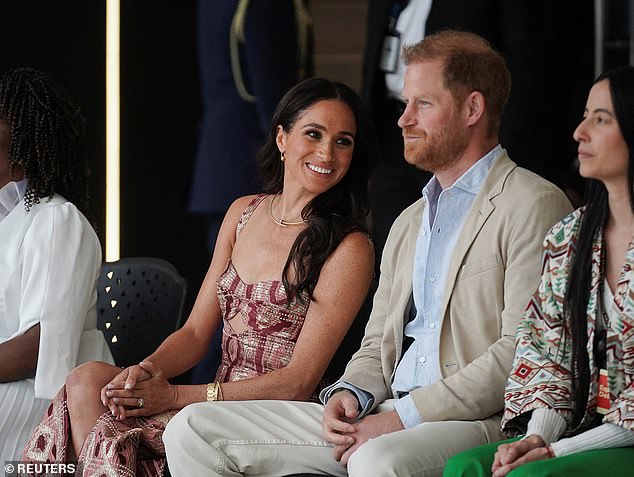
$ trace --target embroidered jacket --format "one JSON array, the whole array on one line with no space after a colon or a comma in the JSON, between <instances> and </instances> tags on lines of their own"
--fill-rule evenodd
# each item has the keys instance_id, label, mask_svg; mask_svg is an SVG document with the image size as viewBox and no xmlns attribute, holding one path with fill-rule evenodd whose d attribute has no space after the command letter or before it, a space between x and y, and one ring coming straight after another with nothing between
<instances>
[{"instance_id":1,"label":"embroidered jacket","mask_svg":"<svg viewBox=\"0 0 634 477\"><path fill-rule=\"evenodd\" d=\"M564 336L563 319L563 303L583 213L583 208L574 212L553 227L545 239L541 283L529 303L518 328L515 355L505 394L505 408L502 420L502 430L510 434L523 433L529 416L524 414L538 408L550 408L560 413L567 423L566 435L589 427L596 412L598 389L598 373L593 350L596 319L604 319L598 315L603 279L602 270L603 238L602 234L595 238L593 246L591 288L587 311L588 349L591 378L587 408L584 417L576 429L571 428L573 397L571 374L572 344L569 335ZM634 243L630 243L611 306L615 309L618 319L608 324L606 354L611 407L603 420L634 431L634 270Z\"/></svg>"}]
</instances>

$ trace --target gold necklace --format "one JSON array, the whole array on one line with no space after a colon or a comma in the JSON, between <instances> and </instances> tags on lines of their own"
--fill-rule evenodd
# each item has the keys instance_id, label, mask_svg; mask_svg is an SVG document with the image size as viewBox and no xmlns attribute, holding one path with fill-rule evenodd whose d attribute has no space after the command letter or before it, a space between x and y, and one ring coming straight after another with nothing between
<instances>
[{"instance_id":1,"label":"gold necklace","mask_svg":"<svg viewBox=\"0 0 634 477\"><path fill-rule=\"evenodd\" d=\"M274 217L273 212L273 203L275 199L279 194L278 192L270 201L269 212L271 219L278 225L284 227L288 226L301 225L305 224L307 222L304 220L292 222L286 221L282 219L278 220Z\"/></svg>"}]
</instances>

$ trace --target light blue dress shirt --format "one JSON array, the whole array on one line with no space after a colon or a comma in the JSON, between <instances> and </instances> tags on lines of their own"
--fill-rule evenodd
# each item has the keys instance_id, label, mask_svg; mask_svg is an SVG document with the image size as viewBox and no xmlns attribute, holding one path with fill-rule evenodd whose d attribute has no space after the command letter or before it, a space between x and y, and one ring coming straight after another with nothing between
<instances>
[{"instance_id":1,"label":"light blue dress shirt","mask_svg":"<svg viewBox=\"0 0 634 477\"><path fill-rule=\"evenodd\" d=\"M415 389L429 385L441 378L439 359L440 330L442 322L441 309L445 288L446 275L452 256L453 251L464 221L494 161L503 151L499 144L477 162L450 187L443 190L434 175L422 191L423 199L426 203L416 244L413 272L413 296L416 314L415 318L405 326L404 334L414 340L397 366L392 386L393 395L402 397L394 401L394 407L405 427L410 428L423 422L424 418L418 411L409 392ZM362 412L360 416L365 415L375 400L372 395L348 383L339 382L326 389L322 396L326 401L335 389L347 388L357 394Z\"/></svg>"},{"instance_id":2,"label":"light blue dress shirt","mask_svg":"<svg viewBox=\"0 0 634 477\"><path fill-rule=\"evenodd\" d=\"M414 340L398 365L392 385L392 392L397 396L431 384L441 378L439 355L440 329L442 322L442 305L445 289L446 275L458 237L465 219L487 175L492 163L502 151L502 147L498 145L468 170L450 187L442 189L435 176L429 182L423 190L423 199L426 204L416 245L413 272L413 297L417 317L405 326L404 334ZM418 411L411 396L407 394L394 402L394 406L405 427L412 427L423 422L423 418Z\"/></svg>"}]
</instances>

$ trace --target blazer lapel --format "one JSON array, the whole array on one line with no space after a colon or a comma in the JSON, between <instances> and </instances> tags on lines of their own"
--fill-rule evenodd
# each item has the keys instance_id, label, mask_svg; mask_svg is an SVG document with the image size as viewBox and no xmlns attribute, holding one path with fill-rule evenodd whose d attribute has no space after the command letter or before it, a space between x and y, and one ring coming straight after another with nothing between
<instances>
[{"instance_id":1,"label":"blazer lapel","mask_svg":"<svg viewBox=\"0 0 634 477\"><path fill-rule=\"evenodd\" d=\"M413 305L413 272L417 238L421 227L423 214L426 212L426 203L421 199L420 202L421 205L413 216L408 225L404 247L405 252L404 258L401 262L406 269L400 275L401 279L400 281L401 291L399 300L404 306L402 315L398 316L393 328L396 347L396 362L398 363L402 355L404 334L403 331L405 326L409 319L411 309Z\"/></svg>"},{"instance_id":2,"label":"blazer lapel","mask_svg":"<svg viewBox=\"0 0 634 477\"><path fill-rule=\"evenodd\" d=\"M420 199L421 205L418 212L413 215L413 217L409 224L409 229L407 234L406 251L406 256L408 267L408 272L404 283L409 289L409 293L411 296L413 289L413 279L412 281L413 273L417 240L421 227L423 214L426 213L426 202Z\"/></svg>"},{"instance_id":3,"label":"blazer lapel","mask_svg":"<svg viewBox=\"0 0 634 477\"><path fill-rule=\"evenodd\" d=\"M488 219L495 209L491 200L502 192L504 182L511 171L518 166L509 159L508 155L505 151L494 162L466 218L454 249L447 273L443 303L441 309L441 317L445 316L446 310L453 292L456 280L464 261L465 257L473 242Z\"/></svg>"}]
</instances>

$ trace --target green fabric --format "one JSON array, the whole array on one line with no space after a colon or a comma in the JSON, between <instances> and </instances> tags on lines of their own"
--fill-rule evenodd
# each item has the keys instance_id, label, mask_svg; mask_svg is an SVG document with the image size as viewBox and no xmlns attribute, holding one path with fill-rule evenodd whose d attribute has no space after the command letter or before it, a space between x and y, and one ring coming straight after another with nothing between
<instances>
[{"instance_id":1,"label":"green fabric","mask_svg":"<svg viewBox=\"0 0 634 477\"><path fill-rule=\"evenodd\" d=\"M498 446L502 443L512 442L520 438L515 438L478 447L462 452L452 457L448 460L444 470L443 477L490 477L494 456Z\"/></svg>"},{"instance_id":2,"label":"green fabric","mask_svg":"<svg viewBox=\"0 0 634 477\"><path fill-rule=\"evenodd\" d=\"M589 451L557 458L533 462L521 466L507 474L508 477L595 477L603 475L613 477L632 477L634 473L634 447L628 447ZM518 439L510 439L465 451L449 459L445 468L443 477L490 477L495 452L500 444L512 442Z\"/></svg>"}]
</instances>

